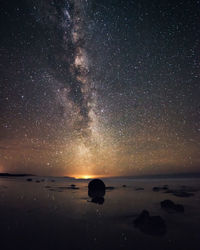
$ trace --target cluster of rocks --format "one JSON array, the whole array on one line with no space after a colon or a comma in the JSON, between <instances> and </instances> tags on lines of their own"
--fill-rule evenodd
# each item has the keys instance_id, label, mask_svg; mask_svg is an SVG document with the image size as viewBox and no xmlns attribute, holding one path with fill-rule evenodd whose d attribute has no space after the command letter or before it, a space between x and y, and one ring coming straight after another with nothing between
<instances>
[{"instance_id":1,"label":"cluster of rocks","mask_svg":"<svg viewBox=\"0 0 200 250\"><path fill-rule=\"evenodd\" d=\"M134 226L144 233L156 236L161 236L165 234L166 232L166 224L163 218L159 216L150 216L149 212L147 210L143 210L139 216L134 220ZM184 206L180 204L175 204L173 201L169 200L165 200L160 202L161 208L164 209L169 212L178 212L183 213L184 211Z\"/></svg>"},{"instance_id":2,"label":"cluster of rocks","mask_svg":"<svg viewBox=\"0 0 200 250\"><path fill-rule=\"evenodd\" d=\"M168 190L164 193L170 193L174 195L174 196L181 197L187 197L185 198L189 197L194 196L194 193L182 190Z\"/></svg>"},{"instance_id":3,"label":"cluster of rocks","mask_svg":"<svg viewBox=\"0 0 200 250\"><path fill-rule=\"evenodd\" d=\"M76 184L72 184L69 186L63 186L57 187L45 186L45 188L46 188L50 191L62 192L62 191L70 189L74 190L78 190L80 188L75 185Z\"/></svg>"},{"instance_id":4,"label":"cluster of rocks","mask_svg":"<svg viewBox=\"0 0 200 250\"><path fill-rule=\"evenodd\" d=\"M167 229L165 221L161 216L151 216L147 210L143 210L133 222L135 227L139 229L143 233L152 235L157 236L161 236L165 234ZM89 182L88 187L88 196L92 199L89 201L98 204L104 204L104 197L107 190L112 190L115 188L112 186L108 186L106 187L103 181L99 179L94 179ZM192 189L189 189L185 186L178 190L169 189L168 185L161 186L156 186L151 189L155 192L164 191L164 193L171 193L174 195L181 197L189 197L193 195L196 190ZM184 213L184 206L180 204L177 204L170 200L167 199L160 202L160 207L168 212L173 212ZM70 189L75 190L80 189L74 183L69 186L63 187L57 187L45 186L51 191L55 191L62 192L63 190ZM144 190L144 188L140 187L136 187L135 191ZM32 179L28 177L27 181L32 181ZM121 187L126 188L126 184ZM35 181L38 182L40 181Z\"/></svg>"},{"instance_id":5,"label":"cluster of rocks","mask_svg":"<svg viewBox=\"0 0 200 250\"><path fill-rule=\"evenodd\" d=\"M152 235L161 236L165 234L166 230L166 224L163 218L159 216L150 216L149 212L147 210L143 210L139 215L134 221L134 226L144 233ZM194 195L194 192L199 191L196 189L184 186L181 186L181 188L177 190L175 190L169 189L168 185L164 185L162 186L156 186L151 189L155 192L164 191L164 193L171 193L176 196L181 197L189 197ZM184 213L184 209L185 210L183 205L174 203L172 200L167 199L160 202L160 204L161 208L168 212L171 212Z\"/></svg>"},{"instance_id":6,"label":"cluster of rocks","mask_svg":"<svg viewBox=\"0 0 200 250\"><path fill-rule=\"evenodd\" d=\"M157 186L152 188L153 191L155 192L164 191L164 193L170 193L174 195L174 196L181 197L190 197L194 195L194 192L198 191L197 189L185 186L181 186L180 189L169 189L168 185L165 185L161 187L157 187Z\"/></svg>"},{"instance_id":7,"label":"cluster of rocks","mask_svg":"<svg viewBox=\"0 0 200 250\"><path fill-rule=\"evenodd\" d=\"M37 183L44 182L46 180L44 179L38 180L38 179L34 181ZM27 178L26 181L31 182L34 180L31 178Z\"/></svg>"}]
</instances>

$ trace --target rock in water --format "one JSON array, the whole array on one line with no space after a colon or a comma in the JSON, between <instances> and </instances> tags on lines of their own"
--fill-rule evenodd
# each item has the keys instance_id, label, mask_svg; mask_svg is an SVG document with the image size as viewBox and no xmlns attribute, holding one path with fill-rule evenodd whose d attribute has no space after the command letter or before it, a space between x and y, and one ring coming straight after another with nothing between
<instances>
[{"instance_id":1,"label":"rock in water","mask_svg":"<svg viewBox=\"0 0 200 250\"><path fill-rule=\"evenodd\" d=\"M152 191L153 190L155 192L156 192L160 191L160 188L158 187L153 187Z\"/></svg>"},{"instance_id":2,"label":"rock in water","mask_svg":"<svg viewBox=\"0 0 200 250\"><path fill-rule=\"evenodd\" d=\"M92 199L91 202L98 203L98 204L102 204L104 203L104 199L103 196L104 198L106 188L104 182L102 180L98 179L93 179L95 180L90 181L88 185L88 193L89 197L93 198Z\"/></svg>"},{"instance_id":3,"label":"rock in water","mask_svg":"<svg viewBox=\"0 0 200 250\"><path fill-rule=\"evenodd\" d=\"M135 190L138 191L144 190L144 188L140 187L136 187Z\"/></svg>"},{"instance_id":4,"label":"rock in water","mask_svg":"<svg viewBox=\"0 0 200 250\"><path fill-rule=\"evenodd\" d=\"M194 193L187 192L183 191L176 191L178 192L174 192L173 195L180 197L189 197L194 196Z\"/></svg>"},{"instance_id":5,"label":"rock in water","mask_svg":"<svg viewBox=\"0 0 200 250\"><path fill-rule=\"evenodd\" d=\"M88 189L92 191L94 191L99 190L97 191L101 190L104 190L105 192L105 187L106 189L104 182L102 180L98 179L93 179L95 180L90 181L88 185Z\"/></svg>"},{"instance_id":6,"label":"rock in water","mask_svg":"<svg viewBox=\"0 0 200 250\"><path fill-rule=\"evenodd\" d=\"M152 191L153 190L155 192L157 192L161 190L168 190L168 185L165 185L161 187L153 187Z\"/></svg>"},{"instance_id":7,"label":"rock in water","mask_svg":"<svg viewBox=\"0 0 200 250\"><path fill-rule=\"evenodd\" d=\"M165 234L166 232L166 225L164 220L159 216L150 216L148 211L147 210L143 210L141 214L134 220L134 223L135 227L139 228L141 232L142 231L144 233L156 236L161 236Z\"/></svg>"},{"instance_id":8,"label":"rock in water","mask_svg":"<svg viewBox=\"0 0 200 250\"><path fill-rule=\"evenodd\" d=\"M173 201L169 200L165 200L161 202L160 201L161 208L165 209L169 211L171 210L173 211L180 212L184 212L184 206L179 204L175 204Z\"/></svg>"}]
</instances>

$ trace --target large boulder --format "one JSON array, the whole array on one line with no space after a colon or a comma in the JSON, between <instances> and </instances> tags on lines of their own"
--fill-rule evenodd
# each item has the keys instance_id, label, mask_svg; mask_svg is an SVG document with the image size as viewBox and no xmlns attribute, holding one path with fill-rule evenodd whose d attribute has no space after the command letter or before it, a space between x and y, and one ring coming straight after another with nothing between
<instances>
[{"instance_id":1,"label":"large boulder","mask_svg":"<svg viewBox=\"0 0 200 250\"><path fill-rule=\"evenodd\" d=\"M102 180L98 179L93 179L95 180L90 181L88 185L88 193L89 197L93 198L92 199L91 202L98 203L98 204L102 204L104 203L104 199L103 196L104 198L106 188L104 182Z\"/></svg>"},{"instance_id":2,"label":"large boulder","mask_svg":"<svg viewBox=\"0 0 200 250\"><path fill-rule=\"evenodd\" d=\"M88 189L92 191L101 190L105 190L106 187L105 186L104 182L102 180L98 179L93 179L93 180L89 182L88 187Z\"/></svg>"}]
</instances>

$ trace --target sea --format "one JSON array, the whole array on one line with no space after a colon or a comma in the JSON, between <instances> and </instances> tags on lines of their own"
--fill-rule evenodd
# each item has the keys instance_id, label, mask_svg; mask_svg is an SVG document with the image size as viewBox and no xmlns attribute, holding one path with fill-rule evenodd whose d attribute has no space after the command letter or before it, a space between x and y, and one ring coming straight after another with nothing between
<instances>
[{"instance_id":1,"label":"sea","mask_svg":"<svg viewBox=\"0 0 200 250\"><path fill-rule=\"evenodd\" d=\"M59 250L63 249L67 250L100 250L109 249L140 250L144 249L163 250L200 250L200 178L142 178L138 179L130 178L108 178L102 179L106 186L105 193L98 200L88 195L88 183L92 180L79 180L67 178L55 177L23 176L25 177L0 177L0 249L5 250L9 249L16 250L26 249L27 250L46 250L50 249ZM166 232L162 234L152 234L147 230L143 230L135 226L134 222L143 210L147 210L150 216L160 216L166 224ZM170 200L177 204L181 204L184 208L184 212L163 209L159 203L165 200Z\"/></svg>"}]
</instances>

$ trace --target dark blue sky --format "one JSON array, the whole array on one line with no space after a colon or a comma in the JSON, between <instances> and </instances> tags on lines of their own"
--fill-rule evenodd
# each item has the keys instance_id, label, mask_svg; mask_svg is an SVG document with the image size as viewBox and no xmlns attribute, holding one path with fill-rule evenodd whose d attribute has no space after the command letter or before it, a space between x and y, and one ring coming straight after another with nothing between
<instances>
[{"instance_id":1,"label":"dark blue sky","mask_svg":"<svg viewBox=\"0 0 200 250\"><path fill-rule=\"evenodd\" d=\"M200 89L200 65L199 61L200 39L200 1L120 1L52 0L24 1L3 1L1 10L0 73L0 171L11 172L30 172L39 174L74 175L86 174L103 175L124 175L184 172L199 172L200 107L199 103Z\"/></svg>"}]
</instances>

